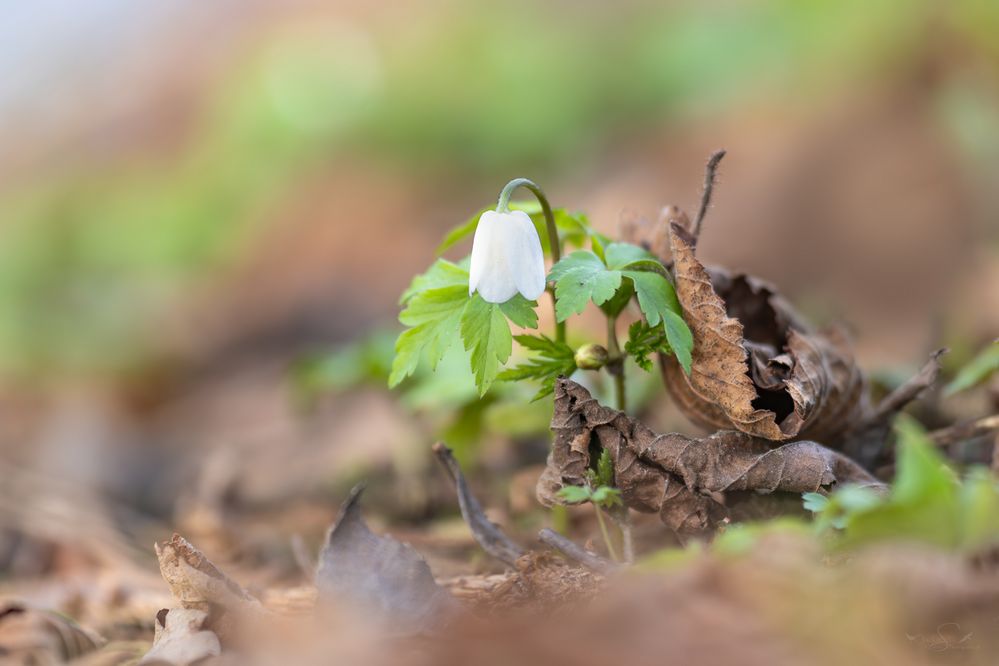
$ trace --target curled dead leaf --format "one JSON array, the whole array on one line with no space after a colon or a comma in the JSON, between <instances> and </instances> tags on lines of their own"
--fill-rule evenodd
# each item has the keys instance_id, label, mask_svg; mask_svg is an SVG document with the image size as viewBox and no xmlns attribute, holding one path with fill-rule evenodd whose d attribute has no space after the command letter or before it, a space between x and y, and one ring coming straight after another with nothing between
<instances>
[{"instance_id":1,"label":"curled dead leaf","mask_svg":"<svg viewBox=\"0 0 999 666\"><path fill-rule=\"evenodd\" d=\"M695 255L695 239L679 220L671 220L668 229L677 294L694 337L693 362L688 376L672 358L663 359L663 376L671 395L691 420L712 428L734 428L748 434L779 442L803 436L829 442L838 438L851 422L860 405L864 380L854 360L846 338L841 332L813 333L798 313L768 284L752 277L707 270Z\"/></svg>"},{"instance_id":2,"label":"curled dead leaf","mask_svg":"<svg viewBox=\"0 0 999 666\"><path fill-rule=\"evenodd\" d=\"M547 467L537 486L538 499L547 507L561 502L556 493L564 486L586 484L586 471L591 464L590 451L595 444L609 452L614 465L614 482L627 506L643 512L658 512L664 524L681 533L701 532L726 514L718 500L724 492L737 491L804 493L826 489L835 484L849 482L881 489L883 485L852 460L813 441L798 441L774 448L769 441L735 430L722 431L705 438L690 437L675 433L659 434L624 413L601 405L580 384L562 378L555 385L555 409L552 421L554 443Z\"/></svg>"}]
</instances>

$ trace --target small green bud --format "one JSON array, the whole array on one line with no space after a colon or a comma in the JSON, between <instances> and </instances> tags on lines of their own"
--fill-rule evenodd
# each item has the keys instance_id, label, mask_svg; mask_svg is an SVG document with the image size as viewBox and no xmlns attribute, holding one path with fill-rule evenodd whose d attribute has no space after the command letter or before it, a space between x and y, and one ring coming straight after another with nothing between
<instances>
[{"instance_id":1,"label":"small green bud","mask_svg":"<svg viewBox=\"0 0 999 666\"><path fill-rule=\"evenodd\" d=\"M596 344L588 344L580 347L575 352L574 359L577 367L581 369L595 370L603 367L608 362L608 352L603 346Z\"/></svg>"}]
</instances>

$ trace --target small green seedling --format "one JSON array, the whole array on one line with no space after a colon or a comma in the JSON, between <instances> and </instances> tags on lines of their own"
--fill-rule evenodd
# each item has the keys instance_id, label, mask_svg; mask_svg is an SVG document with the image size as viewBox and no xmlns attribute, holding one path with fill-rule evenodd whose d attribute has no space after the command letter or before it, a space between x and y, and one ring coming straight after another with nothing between
<instances>
[{"instance_id":1,"label":"small green seedling","mask_svg":"<svg viewBox=\"0 0 999 666\"><path fill-rule=\"evenodd\" d=\"M530 180L520 178L510 181L501 192L495 210L485 209L449 232L437 252L448 250L472 235L471 255L454 263L439 257L426 273L416 276L402 295L400 321L406 328L397 339L388 385L397 386L424 365L434 371L448 350L460 344L468 356L469 369L481 398L496 381L514 382L531 381L540 384L534 401L552 395L557 378L581 371L606 372L613 381L617 409L626 410L625 362L629 357L644 371L652 371L652 354L673 355L689 374L694 336L685 322L669 271L658 258L639 246L614 242L593 229L584 215L551 208L542 190ZM587 486L565 487L560 498L569 503L592 502L610 553L617 559L601 513L607 510L621 528L626 558L631 552L627 516L619 491L613 487L611 461L603 450ZM567 320L582 314L592 302L606 319L606 339L602 345L589 340L574 345L567 336ZM511 332L511 324L530 331L539 328L538 299L547 292L552 298L554 310L552 335ZM634 319L623 346L618 339L618 321L630 311ZM536 196L536 205L510 201L512 193L522 186ZM526 353L526 360L515 367L505 367L512 355L514 340ZM576 248L563 258L565 247ZM552 267L546 274L546 255Z\"/></svg>"}]
</instances>

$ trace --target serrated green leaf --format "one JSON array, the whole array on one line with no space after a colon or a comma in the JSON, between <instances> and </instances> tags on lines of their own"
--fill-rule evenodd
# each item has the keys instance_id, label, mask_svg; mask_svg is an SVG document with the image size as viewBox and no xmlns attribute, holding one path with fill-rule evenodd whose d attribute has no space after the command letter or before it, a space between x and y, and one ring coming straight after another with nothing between
<instances>
[{"instance_id":1,"label":"serrated green leaf","mask_svg":"<svg viewBox=\"0 0 999 666\"><path fill-rule=\"evenodd\" d=\"M574 486L570 485L564 487L558 491L557 496L564 501L568 503L577 503L586 502L591 499L591 493L590 489L584 486Z\"/></svg>"},{"instance_id":2,"label":"serrated green leaf","mask_svg":"<svg viewBox=\"0 0 999 666\"><path fill-rule=\"evenodd\" d=\"M606 486L601 486L592 492L591 501L595 504L606 508L610 508L616 505L621 506L623 503L621 496L620 490L618 489Z\"/></svg>"},{"instance_id":3,"label":"serrated green leaf","mask_svg":"<svg viewBox=\"0 0 999 666\"><path fill-rule=\"evenodd\" d=\"M527 362L504 370L496 377L500 381L515 381L530 379L542 381L541 388L531 401L535 401L553 392L555 380L561 375L570 376L576 369L573 349L565 343L555 341L545 336L519 335L514 338L522 347L536 352Z\"/></svg>"},{"instance_id":4,"label":"serrated green leaf","mask_svg":"<svg viewBox=\"0 0 999 666\"><path fill-rule=\"evenodd\" d=\"M626 243L614 242L606 246L604 250L604 257L607 267L611 269L622 269L634 263L644 262L648 261L652 262L656 262L655 257L648 251L636 245Z\"/></svg>"},{"instance_id":5,"label":"serrated green leaf","mask_svg":"<svg viewBox=\"0 0 999 666\"><path fill-rule=\"evenodd\" d=\"M596 483L600 486L613 486L614 482L614 470L613 461L608 450L604 447L597 461L596 472Z\"/></svg>"},{"instance_id":6,"label":"serrated green leaf","mask_svg":"<svg viewBox=\"0 0 999 666\"><path fill-rule=\"evenodd\" d=\"M639 306L651 326L656 326L662 321L664 313L670 311L681 315L682 310L672 284L664 277L656 273L640 271L623 271L623 275L632 280L638 298Z\"/></svg>"},{"instance_id":7,"label":"serrated green leaf","mask_svg":"<svg viewBox=\"0 0 999 666\"><path fill-rule=\"evenodd\" d=\"M508 360L512 351L512 337L507 319L499 305L485 302L477 293L472 296L460 317L460 334L466 350L470 352L471 366L480 396L485 394L499 373L500 366Z\"/></svg>"},{"instance_id":8,"label":"serrated green leaf","mask_svg":"<svg viewBox=\"0 0 999 666\"><path fill-rule=\"evenodd\" d=\"M537 301L530 301L517 293L514 297L499 306L505 316L513 323L523 328L536 329L538 324L538 318L535 309L537 306Z\"/></svg>"},{"instance_id":9,"label":"serrated green leaf","mask_svg":"<svg viewBox=\"0 0 999 666\"><path fill-rule=\"evenodd\" d=\"M417 293L410 298L406 308L400 315L400 322L410 327L398 337L395 347L395 354L389 379L389 386L394 387L414 372L422 356L426 355L432 367L436 366L446 350L458 337L457 330L466 306L470 301L465 284L425 290Z\"/></svg>"},{"instance_id":10,"label":"serrated green leaf","mask_svg":"<svg viewBox=\"0 0 999 666\"><path fill-rule=\"evenodd\" d=\"M959 371L956 377L946 387L945 394L949 396L977 385L983 382L991 376L999 371L999 340L984 349Z\"/></svg>"},{"instance_id":11,"label":"serrated green leaf","mask_svg":"<svg viewBox=\"0 0 999 666\"><path fill-rule=\"evenodd\" d=\"M400 304L404 304L416 294L422 291L451 286L463 285L467 288L469 277L467 267L442 259L437 259L426 272L413 278L411 283L400 298Z\"/></svg>"},{"instance_id":12,"label":"serrated green leaf","mask_svg":"<svg viewBox=\"0 0 999 666\"><path fill-rule=\"evenodd\" d=\"M633 358L637 365L648 372L652 371L653 365L649 356L658 353L673 353L666 338L664 327L659 326L651 328L643 318L631 324L628 331L628 339L624 346L624 351Z\"/></svg>"},{"instance_id":13,"label":"serrated green leaf","mask_svg":"<svg viewBox=\"0 0 999 666\"><path fill-rule=\"evenodd\" d=\"M666 336L669 346L686 374L690 374L692 363L692 353L694 342L692 333L684 320L670 309L663 313Z\"/></svg>"},{"instance_id":14,"label":"serrated green leaf","mask_svg":"<svg viewBox=\"0 0 999 666\"><path fill-rule=\"evenodd\" d=\"M565 321L570 315L582 313L589 301L599 305L610 299L621 285L622 276L620 271L609 270L597 255L590 251L580 250L570 254L553 267L549 279L556 282L556 317L559 322Z\"/></svg>"}]
</instances>

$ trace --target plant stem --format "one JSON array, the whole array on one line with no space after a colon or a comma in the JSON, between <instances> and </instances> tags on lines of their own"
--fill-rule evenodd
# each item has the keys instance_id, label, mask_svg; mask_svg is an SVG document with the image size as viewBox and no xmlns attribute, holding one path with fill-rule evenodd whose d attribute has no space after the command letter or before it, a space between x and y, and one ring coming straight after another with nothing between
<instances>
[{"instance_id":1,"label":"plant stem","mask_svg":"<svg viewBox=\"0 0 999 666\"><path fill-rule=\"evenodd\" d=\"M509 200L514 190L519 187L523 187L531 191L540 203L546 224L546 231L549 242L549 250L553 266L561 260L561 246L557 228L552 210L545 194L537 184L526 178L515 178L504 187L499 196L496 211L502 213L509 212ZM566 329L565 322L559 322L556 315L555 336L557 342L564 342L566 337ZM552 290L552 298L553 308L555 305L555 294Z\"/></svg>"},{"instance_id":2,"label":"plant stem","mask_svg":"<svg viewBox=\"0 0 999 666\"><path fill-rule=\"evenodd\" d=\"M614 521L620 532L622 541L623 558L625 563L630 564L634 563L634 550L633 539L630 522L630 512L627 507L622 506L619 511L609 512L607 513Z\"/></svg>"},{"instance_id":3,"label":"plant stem","mask_svg":"<svg viewBox=\"0 0 999 666\"><path fill-rule=\"evenodd\" d=\"M618 341L616 326L617 318L607 316L607 345L608 357L614 360L605 367L614 379L616 408L621 411L626 411L625 379L624 374L624 361Z\"/></svg>"},{"instance_id":4,"label":"plant stem","mask_svg":"<svg viewBox=\"0 0 999 666\"><path fill-rule=\"evenodd\" d=\"M602 510L598 505L593 504L601 533L611 559L615 562L621 562L617 554L602 515Z\"/></svg>"}]
</instances>

